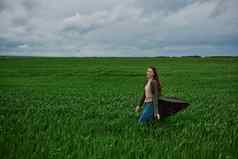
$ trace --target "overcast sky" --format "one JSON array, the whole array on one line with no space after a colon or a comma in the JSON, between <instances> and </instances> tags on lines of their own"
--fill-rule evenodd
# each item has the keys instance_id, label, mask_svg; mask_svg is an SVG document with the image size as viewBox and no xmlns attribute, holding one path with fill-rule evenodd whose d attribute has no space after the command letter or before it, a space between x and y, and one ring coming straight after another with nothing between
<instances>
[{"instance_id":1,"label":"overcast sky","mask_svg":"<svg viewBox=\"0 0 238 159\"><path fill-rule=\"evenodd\" d=\"M173 56L196 55L206 56L207 55L238 55L238 0L0 0L0 55L65 56Z\"/></svg>"}]
</instances>

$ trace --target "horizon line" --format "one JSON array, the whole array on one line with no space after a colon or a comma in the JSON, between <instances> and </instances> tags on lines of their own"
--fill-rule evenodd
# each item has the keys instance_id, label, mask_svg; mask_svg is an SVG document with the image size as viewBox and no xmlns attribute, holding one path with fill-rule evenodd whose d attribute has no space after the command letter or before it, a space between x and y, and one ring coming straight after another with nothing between
<instances>
[{"instance_id":1,"label":"horizon line","mask_svg":"<svg viewBox=\"0 0 238 159\"><path fill-rule=\"evenodd\" d=\"M220 58L222 57L226 57L230 58L234 57L234 58L238 57L238 55L214 55L208 56L194 55L190 55L174 56L39 56L35 55L37 56L27 55L0 55L1 59L3 57L7 58L5 57L11 57L22 58L26 57L27 58L177 58L186 57L201 58L216 57Z\"/></svg>"}]
</instances>

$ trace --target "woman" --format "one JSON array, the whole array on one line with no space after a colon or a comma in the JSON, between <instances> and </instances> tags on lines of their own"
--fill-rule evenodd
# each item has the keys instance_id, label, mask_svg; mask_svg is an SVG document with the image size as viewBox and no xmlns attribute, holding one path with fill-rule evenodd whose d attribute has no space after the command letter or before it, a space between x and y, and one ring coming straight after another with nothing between
<instances>
[{"instance_id":1,"label":"woman","mask_svg":"<svg viewBox=\"0 0 238 159\"><path fill-rule=\"evenodd\" d=\"M141 97L139 105L136 106L135 110L137 113L142 105L143 105L144 108L143 111L140 116L138 122L141 123L151 121L157 119L159 120L160 119L160 115L158 109L158 99L161 94L161 87L159 79L158 74L155 67L154 66L150 66L147 70L146 75L147 79L145 80L144 87L144 92L142 97Z\"/></svg>"}]
</instances>

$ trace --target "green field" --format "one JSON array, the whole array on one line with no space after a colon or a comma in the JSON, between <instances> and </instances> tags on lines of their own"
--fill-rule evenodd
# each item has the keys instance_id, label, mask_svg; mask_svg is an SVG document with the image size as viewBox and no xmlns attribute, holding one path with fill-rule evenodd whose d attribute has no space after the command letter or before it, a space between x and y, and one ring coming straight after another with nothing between
<instances>
[{"instance_id":1,"label":"green field","mask_svg":"<svg viewBox=\"0 0 238 159\"><path fill-rule=\"evenodd\" d=\"M153 58L16 58L12 57L8 58L0 57L0 158L15 158L19 159L38 158L53 158L57 159L74 158L85 159L104 158L153 158L157 159L192 158L224 158L229 159L238 158L238 58L194 58L190 57L176 58L163 57ZM142 94L146 68L151 65L155 65L159 71L163 92L167 96L176 96L187 100L191 104L188 108L172 116L153 124L144 125L136 123L140 113L135 113L134 109Z\"/></svg>"}]
</instances>

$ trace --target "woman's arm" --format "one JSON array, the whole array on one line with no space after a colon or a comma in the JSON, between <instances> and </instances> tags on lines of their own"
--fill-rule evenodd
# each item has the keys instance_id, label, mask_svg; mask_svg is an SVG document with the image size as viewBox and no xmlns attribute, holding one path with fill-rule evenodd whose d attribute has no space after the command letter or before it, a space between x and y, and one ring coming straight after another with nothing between
<instances>
[{"instance_id":1,"label":"woman's arm","mask_svg":"<svg viewBox=\"0 0 238 159\"><path fill-rule=\"evenodd\" d=\"M140 99L139 103L138 104L135 109L135 110L137 113L142 106L144 102L145 96L145 92L144 92Z\"/></svg>"},{"instance_id":2,"label":"woman's arm","mask_svg":"<svg viewBox=\"0 0 238 159\"><path fill-rule=\"evenodd\" d=\"M154 117L157 118L157 114L159 114L158 109L158 98L159 94L158 89L158 84L156 80L152 80L151 85L152 92L153 94L153 98L154 112Z\"/></svg>"},{"instance_id":3,"label":"woman's arm","mask_svg":"<svg viewBox=\"0 0 238 159\"><path fill-rule=\"evenodd\" d=\"M139 104L140 108L144 103L145 97L145 92L144 90L143 94L140 99Z\"/></svg>"},{"instance_id":4,"label":"woman's arm","mask_svg":"<svg viewBox=\"0 0 238 159\"><path fill-rule=\"evenodd\" d=\"M143 106L145 98L145 92L144 88L148 80L147 79L144 81L143 88L143 94L140 99L139 102L139 106L138 104L139 107Z\"/></svg>"}]
</instances>

